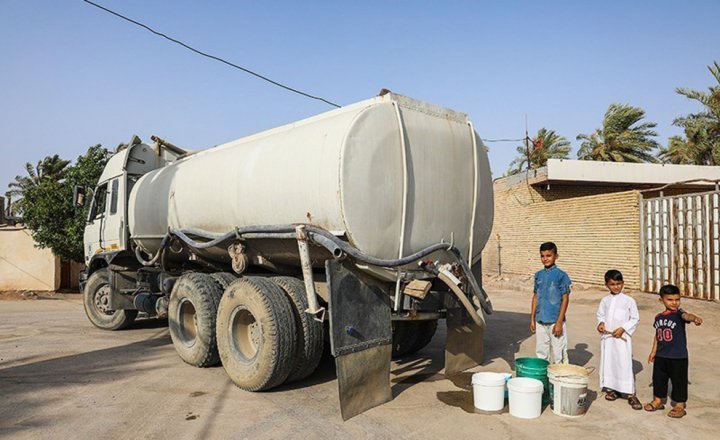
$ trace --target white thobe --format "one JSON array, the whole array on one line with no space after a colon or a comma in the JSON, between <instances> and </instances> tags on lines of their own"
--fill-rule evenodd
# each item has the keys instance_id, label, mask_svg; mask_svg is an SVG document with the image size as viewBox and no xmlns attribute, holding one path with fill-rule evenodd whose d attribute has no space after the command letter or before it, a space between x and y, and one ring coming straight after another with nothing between
<instances>
[{"instance_id":1,"label":"white thobe","mask_svg":"<svg viewBox=\"0 0 720 440\"><path fill-rule=\"evenodd\" d=\"M605 387L621 393L635 394L635 385L632 362L632 336L639 322L639 314L635 300L622 292L616 295L609 294L602 299L597 312L598 325L603 321L606 331L611 333L621 326L625 331L623 335L624 340L620 338L615 338L610 334L601 334L601 355L599 372L601 389Z\"/></svg>"}]
</instances>

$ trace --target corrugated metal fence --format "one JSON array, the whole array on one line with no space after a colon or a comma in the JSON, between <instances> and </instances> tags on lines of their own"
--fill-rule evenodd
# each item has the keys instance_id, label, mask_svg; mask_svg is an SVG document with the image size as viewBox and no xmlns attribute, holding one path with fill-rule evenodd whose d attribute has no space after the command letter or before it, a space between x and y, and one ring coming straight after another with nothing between
<instances>
[{"instance_id":1,"label":"corrugated metal fence","mask_svg":"<svg viewBox=\"0 0 720 440\"><path fill-rule=\"evenodd\" d=\"M684 295L696 298L720 301L720 191L716 190L708 192L649 198L641 198L642 285L645 291L657 292L662 285L670 283L678 286Z\"/></svg>"}]
</instances>

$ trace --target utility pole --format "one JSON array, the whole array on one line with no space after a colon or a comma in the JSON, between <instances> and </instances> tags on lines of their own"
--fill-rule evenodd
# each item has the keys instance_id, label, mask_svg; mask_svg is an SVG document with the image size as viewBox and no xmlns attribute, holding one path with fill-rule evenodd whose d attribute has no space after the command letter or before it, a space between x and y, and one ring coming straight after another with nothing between
<instances>
[{"instance_id":1,"label":"utility pole","mask_svg":"<svg viewBox=\"0 0 720 440\"><path fill-rule=\"evenodd\" d=\"M527 162L527 168L529 171L532 167L529 146L528 142L529 138L528 133L528 129L527 114L525 114L525 140L524 138L526 154Z\"/></svg>"}]
</instances>

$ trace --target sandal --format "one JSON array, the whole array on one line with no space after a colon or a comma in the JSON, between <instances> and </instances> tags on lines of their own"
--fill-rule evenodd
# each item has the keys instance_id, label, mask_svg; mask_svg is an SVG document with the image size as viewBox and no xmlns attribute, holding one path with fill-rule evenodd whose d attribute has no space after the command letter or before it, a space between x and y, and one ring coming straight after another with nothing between
<instances>
[{"instance_id":1,"label":"sandal","mask_svg":"<svg viewBox=\"0 0 720 440\"><path fill-rule=\"evenodd\" d=\"M685 409L681 408L674 407L669 411L668 416L668 417L675 418L680 418L685 417L686 413Z\"/></svg>"},{"instance_id":2,"label":"sandal","mask_svg":"<svg viewBox=\"0 0 720 440\"><path fill-rule=\"evenodd\" d=\"M605 396L605 400L609 401L613 401L617 400L618 396L617 392L613 391L614 390L609 390L606 394Z\"/></svg>"},{"instance_id":3,"label":"sandal","mask_svg":"<svg viewBox=\"0 0 720 440\"><path fill-rule=\"evenodd\" d=\"M628 402L630 406L631 406L633 410L641 410L643 407L641 403L638 398L634 395L631 395L633 396L628 397Z\"/></svg>"},{"instance_id":4,"label":"sandal","mask_svg":"<svg viewBox=\"0 0 720 440\"><path fill-rule=\"evenodd\" d=\"M652 412L665 409L665 405L662 402L662 401L657 404L653 403L656 401L654 401L645 405L644 408L645 411Z\"/></svg>"}]
</instances>

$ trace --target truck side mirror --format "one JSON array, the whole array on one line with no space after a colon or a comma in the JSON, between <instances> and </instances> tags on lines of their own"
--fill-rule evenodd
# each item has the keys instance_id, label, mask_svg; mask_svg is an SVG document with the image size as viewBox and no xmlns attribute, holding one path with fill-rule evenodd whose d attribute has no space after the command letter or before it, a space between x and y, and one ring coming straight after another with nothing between
<instances>
[{"instance_id":1,"label":"truck side mirror","mask_svg":"<svg viewBox=\"0 0 720 440\"><path fill-rule=\"evenodd\" d=\"M73 205L76 210L85 206L85 187L81 185L75 185L73 192Z\"/></svg>"}]
</instances>

